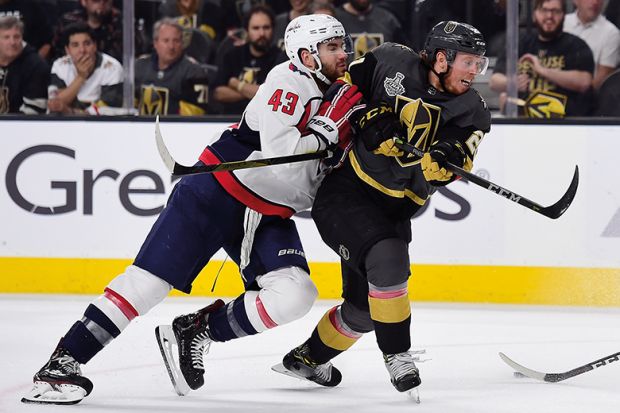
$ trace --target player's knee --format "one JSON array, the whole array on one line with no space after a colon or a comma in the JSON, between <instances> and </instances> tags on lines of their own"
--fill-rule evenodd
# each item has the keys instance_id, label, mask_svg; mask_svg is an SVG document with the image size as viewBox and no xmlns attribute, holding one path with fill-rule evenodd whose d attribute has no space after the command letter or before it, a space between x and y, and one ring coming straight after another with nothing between
<instances>
[{"instance_id":1,"label":"player's knee","mask_svg":"<svg viewBox=\"0 0 620 413\"><path fill-rule=\"evenodd\" d=\"M408 246L406 242L397 238L382 239L369 250L365 260L365 264L368 282L378 287L387 287L401 284L407 281L410 273L409 265Z\"/></svg>"},{"instance_id":2,"label":"player's knee","mask_svg":"<svg viewBox=\"0 0 620 413\"><path fill-rule=\"evenodd\" d=\"M123 300L124 300L136 310L138 315L143 315L165 298L172 288L170 284L149 272L134 265L130 265L123 274L119 275L108 284L107 290L111 290Z\"/></svg>"},{"instance_id":3,"label":"player's knee","mask_svg":"<svg viewBox=\"0 0 620 413\"><path fill-rule=\"evenodd\" d=\"M260 296L268 312L277 323L281 324L295 320L307 314L311 308L318 295L316 287L310 278L308 273L298 267L286 267L268 273L262 276L258 284L262 288Z\"/></svg>"},{"instance_id":4,"label":"player's knee","mask_svg":"<svg viewBox=\"0 0 620 413\"><path fill-rule=\"evenodd\" d=\"M362 310L345 300L341 306L341 316L346 325L353 330L360 333L366 333L374 330L374 324L370 316L369 311Z\"/></svg>"}]
</instances>

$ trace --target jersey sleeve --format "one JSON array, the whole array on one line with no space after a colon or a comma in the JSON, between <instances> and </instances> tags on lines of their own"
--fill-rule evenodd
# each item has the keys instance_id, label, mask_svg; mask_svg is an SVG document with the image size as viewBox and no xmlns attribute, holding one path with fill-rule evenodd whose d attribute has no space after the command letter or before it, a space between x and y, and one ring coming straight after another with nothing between
<instances>
[{"instance_id":1,"label":"jersey sleeve","mask_svg":"<svg viewBox=\"0 0 620 413\"><path fill-rule=\"evenodd\" d=\"M259 92L252 102L252 113L246 113L246 115L257 117L259 123L261 150L266 157L279 156L297 153L313 152L319 149L317 138L306 130L307 123L316 112L322 98L313 93L310 82L315 82L297 73L293 73L283 79L276 76L268 76L267 81L259 88Z\"/></svg>"}]
</instances>

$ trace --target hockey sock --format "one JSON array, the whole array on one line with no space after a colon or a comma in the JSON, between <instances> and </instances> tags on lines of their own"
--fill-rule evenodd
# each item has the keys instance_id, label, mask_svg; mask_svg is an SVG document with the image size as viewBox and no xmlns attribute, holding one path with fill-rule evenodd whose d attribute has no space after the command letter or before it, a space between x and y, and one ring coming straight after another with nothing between
<instances>
[{"instance_id":1,"label":"hockey sock","mask_svg":"<svg viewBox=\"0 0 620 413\"><path fill-rule=\"evenodd\" d=\"M214 312L209 314L208 319L209 332L212 339L216 341L226 341L245 336L257 334L258 332L252 325L247 315L244 303L245 293L228 303Z\"/></svg>"},{"instance_id":2,"label":"hockey sock","mask_svg":"<svg viewBox=\"0 0 620 413\"><path fill-rule=\"evenodd\" d=\"M396 286L378 288L369 282L369 305L371 318L373 321L378 344L384 354L394 354L408 351L411 346L410 333L411 311L407 288L407 282Z\"/></svg>"},{"instance_id":3,"label":"hockey sock","mask_svg":"<svg viewBox=\"0 0 620 413\"><path fill-rule=\"evenodd\" d=\"M105 293L88 306L82 319L74 323L63 339L63 345L79 363L83 364L87 362L115 338L120 334L120 333L138 313L127 301L110 289L106 288Z\"/></svg>"},{"instance_id":4,"label":"hockey sock","mask_svg":"<svg viewBox=\"0 0 620 413\"><path fill-rule=\"evenodd\" d=\"M351 329L343 320L341 314L341 306L335 306L326 312L313 331L308 341L310 352L309 356L317 363L322 364L330 360L349 348L364 334Z\"/></svg>"}]
</instances>

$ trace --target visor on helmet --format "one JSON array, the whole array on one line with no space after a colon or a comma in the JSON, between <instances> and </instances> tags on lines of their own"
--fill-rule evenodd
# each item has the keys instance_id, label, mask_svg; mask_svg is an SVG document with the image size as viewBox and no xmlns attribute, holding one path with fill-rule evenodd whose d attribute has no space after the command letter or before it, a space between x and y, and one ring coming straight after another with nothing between
<instances>
[{"instance_id":1,"label":"visor on helmet","mask_svg":"<svg viewBox=\"0 0 620 413\"><path fill-rule=\"evenodd\" d=\"M489 64L489 59L485 56L472 54L464 52L457 52L455 57L452 61L448 60L448 64L454 68L468 72L472 72L477 75L481 75L485 74Z\"/></svg>"},{"instance_id":2,"label":"visor on helmet","mask_svg":"<svg viewBox=\"0 0 620 413\"><path fill-rule=\"evenodd\" d=\"M325 47L318 47L318 55L320 56L344 53L349 57L354 54L353 45L353 41L349 35L345 35L344 37L336 37L322 41L318 45L325 45Z\"/></svg>"}]
</instances>

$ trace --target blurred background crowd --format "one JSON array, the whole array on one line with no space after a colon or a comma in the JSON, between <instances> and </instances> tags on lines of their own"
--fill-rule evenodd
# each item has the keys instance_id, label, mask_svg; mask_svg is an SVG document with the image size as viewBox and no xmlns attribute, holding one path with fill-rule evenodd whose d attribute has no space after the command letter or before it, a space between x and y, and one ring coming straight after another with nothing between
<instances>
[{"instance_id":1,"label":"blurred background crowd","mask_svg":"<svg viewBox=\"0 0 620 413\"><path fill-rule=\"evenodd\" d=\"M0 0L0 114L61 115L161 115L165 116L234 115L242 113L271 68L286 59L283 49L284 30L292 18L303 14L324 13L333 15L341 21L354 41L354 58L384 42L399 42L419 51L428 31L441 20L455 20L472 24L484 34L491 63L485 74L478 76L474 85L496 116L502 116L507 102L516 104L520 117L549 118L576 116L620 116L620 0L156 0L138 0L128 4L118 0ZM518 49L514 70L509 70L506 49L507 6L513 1L518 2L516 29ZM509 73L515 73L518 97L508 97Z\"/></svg>"}]
</instances>

